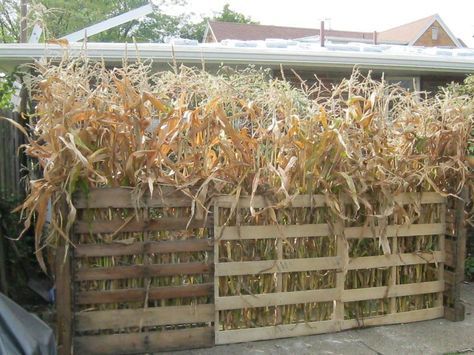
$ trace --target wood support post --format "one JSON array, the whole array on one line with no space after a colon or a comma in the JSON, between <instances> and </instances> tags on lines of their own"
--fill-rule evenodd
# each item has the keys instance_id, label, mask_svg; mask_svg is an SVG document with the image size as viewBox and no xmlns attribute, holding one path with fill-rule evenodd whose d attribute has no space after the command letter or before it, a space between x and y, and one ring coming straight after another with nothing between
<instances>
[{"instance_id":1,"label":"wood support post","mask_svg":"<svg viewBox=\"0 0 474 355\"><path fill-rule=\"evenodd\" d=\"M455 204L454 228L455 230L455 246L453 251L454 263L454 283L449 291L452 302L452 307L445 307L445 318L452 321L463 321L465 317L465 307L461 300L460 293L461 289L461 285L464 280L466 249L466 234L465 205L468 198L468 189L464 187L458 199L456 197Z\"/></svg>"},{"instance_id":2,"label":"wood support post","mask_svg":"<svg viewBox=\"0 0 474 355\"><path fill-rule=\"evenodd\" d=\"M72 353L72 333L73 329L72 325L73 321L72 306L73 299L72 296L72 287L70 248L66 245L60 245L56 252L56 294L57 324L58 350L58 355L68 355Z\"/></svg>"}]
</instances>

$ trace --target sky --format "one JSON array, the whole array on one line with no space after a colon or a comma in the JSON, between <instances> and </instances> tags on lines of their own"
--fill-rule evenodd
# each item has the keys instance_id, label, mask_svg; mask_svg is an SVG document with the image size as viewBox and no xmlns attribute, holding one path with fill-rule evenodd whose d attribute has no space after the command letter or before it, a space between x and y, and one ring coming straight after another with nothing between
<instances>
[{"instance_id":1,"label":"sky","mask_svg":"<svg viewBox=\"0 0 474 355\"><path fill-rule=\"evenodd\" d=\"M453 33L470 47L474 48L474 0L381 0L377 1L373 0L328 0L324 1L312 0L188 0L188 6L184 11L208 16L223 9L224 4L229 3L231 9L242 13L265 25L276 25L302 27L319 28L321 19L326 19L326 28L341 30L366 31L380 31L416 20L437 13Z\"/></svg>"}]
</instances>

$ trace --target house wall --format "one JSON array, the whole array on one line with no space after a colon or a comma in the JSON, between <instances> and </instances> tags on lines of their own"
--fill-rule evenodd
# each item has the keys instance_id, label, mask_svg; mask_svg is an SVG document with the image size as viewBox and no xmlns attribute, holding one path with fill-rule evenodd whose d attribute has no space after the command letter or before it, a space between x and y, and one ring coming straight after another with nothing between
<instances>
[{"instance_id":1,"label":"house wall","mask_svg":"<svg viewBox=\"0 0 474 355\"><path fill-rule=\"evenodd\" d=\"M438 21L435 21L427 30L414 44L416 46L421 46L432 47L436 46L451 47L456 47L456 45L453 41L448 34L439 23ZM438 39L433 41L432 37L432 28L434 27L438 28Z\"/></svg>"},{"instance_id":2,"label":"house wall","mask_svg":"<svg viewBox=\"0 0 474 355\"><path fill-rule=\"evenodd\" d=\"M405 82L418 78L419 86L414 89L428 92L428 96L432 96L438 92L440 87L446 86L452 82L460 83L466 78L464 74L453 75L439 74L433 74L417 75L404 72L396 72L392 71L384 74L383 75L387 81L394 83L401 80ZM309 87L317 83L316 76L327 89L331 89L332 85L336 85L341 82L343 78L347 78L351 76L351 71L343 72L336 72L316 70L315 71L305 70L284 70L283 74L280 70L274 70L273 75L277 78L282 78L282 75L290 82L297 87L301 87L303 81ZM382 76L382 71L371 72L371 77L376 80L381 80ZM364 76L368 73L363 72Z\"/></svg>"},{"instance_id":3,"label":"house wall","mask_svg":"<svg viewBox=\"0 0 474 355\"><path fill-rule=\"evenodd\" d=\"M441 76L437 76L423 75L420 81L421 85L420 89L427 92L432 95L439 91L439 86L445 86L453 82L458 83L462 83L465 77L465 75L452 76L448 75Z\"/></svg>"}]
</instances>

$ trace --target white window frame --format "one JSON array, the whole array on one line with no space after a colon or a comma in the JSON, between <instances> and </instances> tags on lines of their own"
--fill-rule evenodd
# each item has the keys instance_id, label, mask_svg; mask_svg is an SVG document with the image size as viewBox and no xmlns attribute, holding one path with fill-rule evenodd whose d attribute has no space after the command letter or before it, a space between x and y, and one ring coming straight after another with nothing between
<instances>
[{"instance_id":1,"label":"white window frame","mask_svg":"<svg viewBox=\"0 0 474 355\"><path fill-rule=\"evenodd\" d=\"M431 28L431 36L432 40L436 40L435 41L439 39L439 28L435 26L434 26L432 27Z\"/></svg>"},{"instance_id":2,"label":"white window frame","mask_svg":"<svg viewBox=\"0 0 474 355\"><path fill-rule=\"evenodd\" d=\"M385 75L385 81L390 84L393 84L404 81L409 81L413 82L413 86L414 92L420 92L421 87L420 82L420 76L400 76L394 75L396 76L389 75ZM412 90L410 87L410 91Z\"/></svg>"}]
</instances>

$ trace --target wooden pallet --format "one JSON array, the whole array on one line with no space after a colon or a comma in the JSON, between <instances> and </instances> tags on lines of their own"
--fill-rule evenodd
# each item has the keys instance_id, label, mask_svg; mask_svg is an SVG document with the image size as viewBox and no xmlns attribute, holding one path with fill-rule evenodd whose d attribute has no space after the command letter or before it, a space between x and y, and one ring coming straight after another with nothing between
<instances>
[{"instance_id":1,"label":"wooden pallet","mask_svg":"<svg viewBox=\"0 0 474 355\"><path fill-rule=\"evenodd\" d=\"M213 218L207 222L188 218L192 200L181 192L163 188L157 190L153 196L141 196L139 208L130 189L122 188L94 189L87 194L79 194L74 200L78 218L69 237L75 247L60 244L56 253L56 275L59 353L124 354L163 351L331 332L358 327L410 322L444 317L460 321L464 315L459 293L463 270L462 257L465 252L465 230L462 226L464 203L458 199L447 199L435 193L402 194L395 197L398 205L414 206L435 205L438 212L437 221L428 223L400 224L383 219L369 229L364 223L330 222L256 225L251 223L241 224L239 212L249 208L262 209L269 205L268 196L242 197L237 201L231 195L214 198ZM226 312L254 309L261 307L275 310L275 322L258 326L224 330L221 317ZM226 277L258 278L263 274L275 279L275 289L269 293L220 294L219 287ZM220 256L224 243L255 243L269 240L274 247L272 259L259 254L247 261L223 260ZM321 271L333 273L334 277L331 287L284 291L284 275ZM329 254L315 257L286 257L285 240L304 240L326 238L335 246ZM291 305L305 305L325 302L330 308L330 315L324 319L304 321L283 321L281 308ZM345 288L347 275L359 270L385 270L391 275L388 283L377 287ZM359 257L350 257L351 243L380 238L391 247L391 253ZM402 268L426 264L437 274L433 280L414 283L398 282ZM368 300L386 302L386 313L368 316L348 315L347 304ZM403 252L398 247L401 241L422 236L437 236L435 250ZM434 302L429 307L399 312L396 304L403 298L426 294L433 295ZM294 198L291 208L323 210L327 208L325 197L304 195ZM156 285L152 280L184 276L198 280L190 283ZM224 226L220 215L234 209L236 217ZM351 199L341 199L342 208L351 204ZM197 258L181 260L183 253ZM181 304L169 304L168 300L180 300ZM156 209L169 212L156 215ZM137 210L138 218L130 218ZM168 254L169 259L159 259Z\"/></svg>"},{"instance_id":2,"label":"wooden pallet","mask_svg":"<svg viewBox=\"0 0 474 355\"><path fill-rule=\"evenodd\" d=\"M215 280L215 344L223 344L325 333L358 327L426 320L444 316L443 293L445 288L444 273L444 264L446 260L444 237L446 227L444 210L447 199L435 193L403 194L396 197L397 202L401 204L436 204L441 206L440 217L438 223L402 225L389 225L385 228L380 227L371 229L363 226L347 226L341 221L330 227L327 223L313 224L273 225L238 225L238 217L235 225L223 225L219 215L225 209L244 209L250 207L250 198L241 198L237 205L232 198L226 196L215 200L214 232L216 240L214 246ZM284 305L307 304L313 302L331 302L333 305L331 319L308 322L293 322L285 325L275 316L275 325L224 330L220 313L230 310L245 310L258 307L275 307ZM396 277L392 277L390 282L387 286L353 289L345 289L346 274L351 270L386 268L395 276L399 266L429 264L437 268L437 277L434 281L404 284L396 284ZM273 260L248 261L238 262L220 259L221 249L226 241L262 240L260 239L274 239L277 258ZM313 258L287 259L283 257L282 244L284 239L301 238L308 237L336 237L336 255ZM335 288L317 289L287 292L282 292L281 277L283 273L311 271L316 270L334 270L336 274ZM236 276L258 277L263 274L274 274L277 281L275 291L270 293L221 295L219 291L219 283L225 282L225 277ZM379 237L382 232L392 244L392 254L362 257L349 257L349 240ZM349 319L345 311L345 304L349 302L389 299L389 312L384 315L365 318ZM437 250L433 252L401 253L395 247L397 238L422 236L425 235L439 235ZM396 305L397 298L421 294L436 294L436 301L433 307L402 312L397 312ZM298 196L293 203L293 207L314 208L325 208L325 200L323 196ZM264 198L255 198L252 205L256 208L263 208L269 204Z\"/></svg>"},{"instance_id":3,"label":"wooden pallet","mask_svg":"<svg viewBox=\"0 0 474 355\"><path fill-rule=\"evenodd\" d=\"M213 251L212 241L206 231L198 237L188 236L180 239L174 237L175 233L206 227L203 221L191 220L187 217L162 216L152 217L152 209L171 208L186 210L191 207L191 200L183 194L161 191L154 196L142 198L139 213L139 219L120 216L117 212L136 208L131 192L126 189L101 189L91 191L88 196L80 195L75 200L78 216L71 239L76 247L60 248L57 261L58 314L62 333L60 340L62 354L69 354L72 350L78 354L118 354L141 353L205 347L214 345L214 332L212 324L214 318L212 264L212 256L207 260L183 262L180 258L183 254L199 257ZM153 281L185 276L194 282L187 284L154 285ZM103 211L101 219L90 218L90 210ZM109 265L94 266L94 260L105 260ZM187 304L170 305L170 300L178 300ZM102 218L111 212L118 216L111 218ZM164 232L173 237L160 236ZM128 240L128 235L138 238Z\"/></svg>"},{"instance_id":4,"label":"wooden pallet","mask_svg":"<svg viewBox=\"0 0 474 355\"><path fill-rule=\"evenodd\" d=\"M465 264L467 240L467 231L465 211L465 205L469 198L467 189L465 187L458 198L451 198L448 200L446 225L447 224L445 241L446 255L446 259L444 276L445 286L444 300L445 310L445 318L452 321L463 321L465 317L465 307L460 298L461 285L464 280L465 274Z\"/></svg>"}]
</instances>

